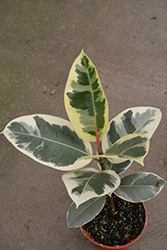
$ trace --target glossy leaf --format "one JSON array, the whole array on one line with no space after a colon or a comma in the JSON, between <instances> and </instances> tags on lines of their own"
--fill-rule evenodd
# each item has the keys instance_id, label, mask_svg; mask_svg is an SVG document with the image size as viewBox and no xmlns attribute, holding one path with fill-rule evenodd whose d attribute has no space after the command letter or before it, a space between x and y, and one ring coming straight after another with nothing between
<instances>
[{"instance_id":1,"label":"glossy leaf","mask_svg":"<svg viewBox=\"0 0 167 250\"><path fill-rule=\"evenodd\" d=\"M111 163L108 159L108 161L105 166L106 171L107 170L109 169L114 171L118 174L122 173L123 172L130 166L131 162L130 160L125 161L121 163L116 163L118 164L114 163Z\"/></svg>"},{"instance_id":2,"label":"glossy leaf","mask_svg":"<svg viewBox=\"0 0 167 250\"><path fill-rule=\"evenodd\" d=\"M69 195L75 203L77 207L81 204L90 199L94 197L100 197L113 192L119 186L120 182L120 178L114 171L110 170L108 170L100 171L93 168L87 168L76 171L67 173L62 176L62 179L66 187L69 194Z\"/></svg>"},{"instance_id":3,"label":"glossy leaf","mask_svg":"<svg viewBox=\"0 0 167 250\"><path fill-rule=\"evenodd\" d=\"M143 134L150 138L151 138L159 123L162 115L160 110L152 107L136 107L128 109L127 109L122 112L113 119L110 121L107 132L104 136L102 142L102 148L103 152L104 152L110 148L112 144L122 137L128 134L132 134L136 133ZM112 169L116 171L117 175L118 174L124 171L131 165L132 161L126 161L123 166L119 164L113 164Z\"/></svg>"},{"instance_id":4,"label":"glossy leaf","mask_svg":"<svg viewBox=\"0 0 167 250\"><path fill-rule=\"evenodd\" d=\"M107 130L108 124L108 103L100 82L100 80L96 68L87 55L82 51L78 57L77 57L72 66L67 81L64 95L65 107L70 120L77 133L83 138L90 141L96 141L96 126L100 141Z\"/></svg>"},{"instance_id":5,"label":"glossy leaf","mask_svg":"<svg viewBox=\"0 0 167 250\"><path fill-rule=\"evenodd\" d=\"M137 162L138 162L143 165L143 161L145 156L147 155L149 148L149 139L147 136L140 134L132 134L124 136L118 140L107 150L105 154L100 155L101 158L108 158L109 161L113 163L121 163L125 161L126 160L134 160ZM87 159L94 158L99 158L99 155L91 155L89 156L84 156L83 158Z\"/></svg>"},{"instance_id":6,"label":"glossy leaf","mask_svg":"<svg viewBox=\"0 0 167 250\"><path fill-rule=\"evenodd\" d=\"M69 228L73 227L78 227L82 226L95 218L96 215L100 213L104 206L106 201L106 196L101 196L103 197L93 198L83 203L77 208L74 202L72 203L67 213L67 223Z\"/></svg>"},{"instance_id":7,"label":"glossy leaf","mask_svg":"<svg viewBox=\"0 0 167 250\"><path fill-rule=\"evenodd\" d=\"M8 123L3 132L2 132L11 143L19 150L23 153L30 157L34 160L48 166L61 170L71 170L81 168L86 165L91 161L82 159L82 156L88 155L92 153L92 149L90 143L84 140L77 135L72 126L70 122L64 119L47 115L36 115L32 115L20 117L15 119L9 123Z\"/></svg>"},{"instance_id":8,"label":"glossy leaf","mask_svg":"<svg viewBox=\"0 0 167 250\"><path fill-rule=\"evenodd\" d=\"M126 176L121 179L121 183L118 189L116 191L115 189L115 194L121 198L131 202L143 202L153 198L154 197L159 193L164 186L166 181L157 175L152 173L143 172L139 172L141 173L136 173Z\"/></svg>"}]
</instances>

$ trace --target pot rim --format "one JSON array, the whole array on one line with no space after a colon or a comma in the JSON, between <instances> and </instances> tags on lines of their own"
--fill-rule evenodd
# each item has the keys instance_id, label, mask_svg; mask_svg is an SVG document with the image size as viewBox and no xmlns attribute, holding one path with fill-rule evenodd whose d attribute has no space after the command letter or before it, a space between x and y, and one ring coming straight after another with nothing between
<instances>
[{"instance_id":1,"label":"pot rim","mask_svg":"<svg viewBox=\"0 0 167 250\"><path fill-rule=\"evenodd\" d=\"M100 249L104 248L110 250L122 250L127 247L131 245L139 239L143 233L146 227L147 223L147 210L145 205L143 201L142 203L143 207L144 207L145 213L145 221L144 226L141 232L136 238L129 242L123 245L119 246L110 246L104 245L100 243L95 242L89 235L85 229L84 230L84 226L81 226L80 228L83 233L92 243L98 247L102 248Z\"/></svg>"}]
</instances>

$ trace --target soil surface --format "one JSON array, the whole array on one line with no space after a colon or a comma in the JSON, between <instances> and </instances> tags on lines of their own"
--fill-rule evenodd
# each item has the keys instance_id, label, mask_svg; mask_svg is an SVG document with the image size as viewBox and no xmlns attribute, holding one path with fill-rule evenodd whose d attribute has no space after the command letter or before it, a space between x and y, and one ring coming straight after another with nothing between
<instances>
[{"instance_id":1,"label":"soil surface","mask_svg":"<svg viewBox=\"0 0 167 250\"><path fill-rule=\"evenodd\" d=\"M141 232L144 226L145 222L145 211L142 203L132 203L125 201L114 195L113 195L115 207L115 212L116 214L114 218L112 218L110 200L108 196L105 205L100 214L95 217L92 221L84 225L84 227L92 239L96 242L104 245L111 246L118 246L123 245L129 242L137 237Z\"/></svg>"}]
</instances>

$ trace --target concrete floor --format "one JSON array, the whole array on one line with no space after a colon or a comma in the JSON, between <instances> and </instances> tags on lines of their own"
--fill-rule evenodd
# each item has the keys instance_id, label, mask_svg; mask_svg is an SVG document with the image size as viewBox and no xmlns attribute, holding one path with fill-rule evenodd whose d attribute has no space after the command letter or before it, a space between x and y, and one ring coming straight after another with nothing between
<instances>
[{"instance_id":1,"label":"concrete floor","mask_svg":"<svg viewBox=\"0 0 167 250\"><path fill-rule=\"evenodd\" d=\"M0 112L0 132L11 119L22 115L38 113L60 116L67 119L63 101L63 93L70 67L74 60L83 48L96 66L104 89L109 102L110 114L110 119L126 108L138 106L153 106L161 109L163 116L161 123L151 140L151 149L145 160L145 166L144 170L156 173L167 180L167 66L167 0L104 0L41 0L37 1L23 0L0 0L0 7ZM20 153L1 135L0 142L0 250L86 250L92 250L97 249L85 237L79 229L67 229L66 220L66 211L71 203L61 179L62 172L43 166ZM143 235L129 250L165 250L167 245L167 185L155 199L145 203L148 210L148 222L147 227ZM130 172L140 171L140 165L133 163ZM52 95L49 94L56 88L57 91Z\"/></svg>"}]
</instances>

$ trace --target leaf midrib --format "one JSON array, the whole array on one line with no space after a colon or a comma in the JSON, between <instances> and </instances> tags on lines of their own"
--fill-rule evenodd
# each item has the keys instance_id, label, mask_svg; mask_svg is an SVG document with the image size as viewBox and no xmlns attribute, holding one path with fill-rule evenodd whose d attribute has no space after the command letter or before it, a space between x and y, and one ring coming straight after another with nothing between
<instances>
[{"instance_id":1,"label":"leaf midrib","mask_svg":"<svg viewBox=\"0 0 167 250\"><path fill-rule=\"evenodd\" d=\"M89 73L87 66L86 69L86 70L89 82L91 95L92 97L92 103L94 116L95 128L96 130L96 123L97 125L96 117L95 106L94 97L93 93L92 86ZM84 62L86 66L86 63L86 62L84 58Z\"/></svg>"},{"instance_id":2,"label":"leaf midrib","mask_svg":"<svg viewBox=\"0 0 167 250\"><path fill-rule=\"evenodd\" d=\"M154 117L156 113L152 115L141 124L140 125L132 134L135 134L136 132L137 131L149 120L153 117ZM145 126L144 125L144 127L145 127Z\"/></svg>"},{"instance_id":3,"label":"leaf midrib","mask_svg":"<svg viewBox=\"0 0 167 250\"><path fill-rule=\"evenodd\" d=\"M101 197L97 198L93 203L89 202L91 203L86 207L73 219L71 225L80 215L81 214L86 210L90 208L89 207L95 204L98 200L102 198L103 197ZM75 203L74 202L74 204L75 204Z\"/></svg>"},{"instance_id":4,"label":"leaf midrib","mask_svg":"<svg viewBox=\"0 0 167 250\"><path fill-rule=\"evenodd\" d=\"M154 187L155 185L156 184L152 185L136 185L132 184L134 185L120 185L119 188L123 188L121 187L126 188L135 188L138 187L136 188L140 187L138 188L142 187L140 188L145 187Z\"/></svg>"},{"instance_id":5,"label":"leaf midrib","mask_svg":"<svg viewBox=\"0 0 167 250\"><path fill-rule=\"evenodd\" d=\"M90 180L91 182L91 180L95 175L99 173L100 172L95 172L94 174L89 177L85 184L82 191L83 194L85 189L86 191L86 187L88 184Z\"/></svg>"},{"instance_id":6,"label":"leaf midrib","mask_svg":"<svg viewBox=\"0 0 167 250\"><path fill-rule=\"evenodd\" d=\"M82 153L86 154L84 155L89 155L89 153L84 152L86 151L80 150L79 149L64 143L58 142L60 141L55 141L47 138L34 135L24 133L18 132L13 132L12 130L12 133L19 135L25 135L23 136L33 137L43 140L49 141L54 143L57 144L64 146L68 148L70 148Z\"/></svg>"}]
</instances>

